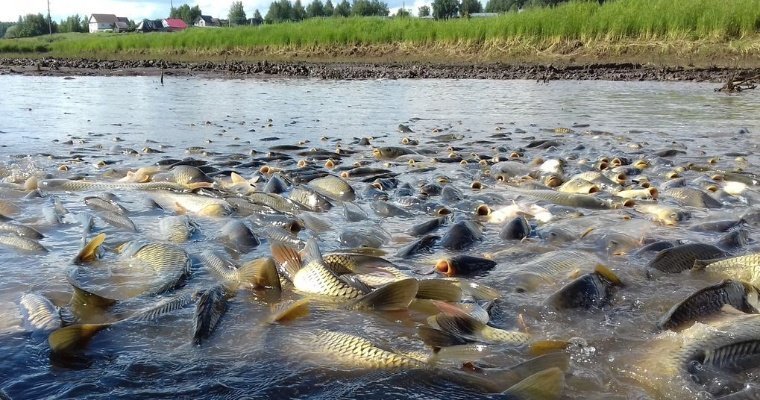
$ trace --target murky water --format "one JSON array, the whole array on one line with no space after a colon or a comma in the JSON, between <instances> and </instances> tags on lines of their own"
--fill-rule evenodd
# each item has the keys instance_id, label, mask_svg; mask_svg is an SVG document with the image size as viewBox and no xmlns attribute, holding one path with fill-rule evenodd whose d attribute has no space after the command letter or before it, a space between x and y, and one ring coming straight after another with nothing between
<instances>
[{"instance_id":1,"label":"murky water","mask_svg":"<svg viewBox=\"0 0 760 400\"><path fill-rule=\"evenodd\" d=\"M270 146L308 141L307 147L357 150L340 161L343 166L372 159L371 146L357 145L355 138L372 137L372 145L398 146L403 136L420 140L411 149L447 157L449 145L468 158L470 153L492 156L521 152L524 159L567 158L566 176L581 171L578 160L587 159L592 166L601 156L650 160L653 168L644 172L655 185L665 181L664 174L690 162L706 166L709 157L718 157L712 170L733 170L737 155L746 158L749 172L758 173L760 137L760 97L752 93L730 96L714 93L710 84L578 82L420 81L208 80L168 78L164 87L151 77L114 78L80 77L73 79L0 76L0 176L7 182L20 182L32 175L56 178L118 179L131 170L167 159L198 158L221 171L234 171L249 179L259 168L239 166L265 154ZM338 365L308 350L317 328L348 332L397 351L428 351L415 332L426 319L421 312L376 313L336 310L334 305L316 303L308 317L283 325L264 325L271 304L300 296L286 289L280 299L267 291L241 291L229 301L228 310L212 337L201 346L192 346L193 306L151 322L119 324L97 335L84 351L85 361L74 364L50 357L46 336L26 330L18 305L21 294L37 291L64 307L72 290L66 279L81 245L82 228L77 215L90 211L82 199L99 192L52 192L41 198L24 199L25 192L3 185L0 199L17 207L11 217L42 232L48 253L35 256L0 245L0 355L0 389L11 398L166 397L339 398L471 398L485 395L474 389L449 382L428 371L377 372ZM561 207L551 208L555 220L535 227L540 232L560 228L571 234L568 242L552 241L534 236L523 242L505 242L497 236L502 225L484 223L484 239L464 252L475 255L494 254L497 268L472 279L500 290L505 297L492 309L492 325L515 329L519 314L535 338L580 340L587 345L573 349L564 397L570 398L655 398L661 396L620 372L650 350L656 320L672 305L695 290L716 282L716 278L686 273L648 281L644 267L654 254L631 256L645 238L715 243L724 233L689 229L698 222L735 219L758 207L757 186L747 194L721 197L721 209L684 208L692 218L676 226L664 226L631 209L571 211ZM595 311L553 311L541 305L545 298L571 279L566 277L532 294L515 293L509 282L510 271L543 252L577 249L614 270L627 286L618 290L611 306ZM414 271L429 270L445 251L435 246L434 253L401 260L393 255L410 240L409 227L431 217L418 209L409 217L378 218L360 193L368 184L357 178L349 179L359 195L356 203L370 215L370 221L347 222L340 206L315 215L332 223L333 230L316 235L306 229L299 237L317 236L323 253L347 246L339 240L344 229L382 229L392 239L381 246L393 262ZM495 209L522 198L484 174L480 164L437 163L434 170L421 172L404 162L375 165L389 168L414 187L443 175L465 194L465 200L444 204L458 216L469 215L478 204L486 203ZM96 217L94 232L105 232L109 246L130 239L161 240L157 220L170 214L150 205L144 192L114 191L139 229L135 233L112 227ZM225 251L218 232L229 219L193 216L201 232L182 246L194 259L191 277L179 293L210 287L217 281L196 259L204 249ZM127 300L89 322L123 317L174 294L170 293ZM506 367L529 358L525 351L497 345L483 364ZM267 242L244 254L227 251L227 256L240 263L270 254ZM635 242L618 256L609 250L610 234L623 234ZM702 187L711 172L685 171L681 173L694 187ZM54 197L68 210L59 223L49 218ZM545 149L526 147L535 139L555 139L559 144ZM310 158L292 153L293 159L272 164L289 170L297 160ZM665 149L684 150L674 157L657 157L654 152ZM487 185L483 191L472 191L469 183L479 179ZM758 240L758 224L747 224L750 239ZM752 241L736 254L757 251L757 241ZM451 133L462 139L437 141L434 136ZM415 133L398 133L398 124L408 125ZM259 235L265 226L245 220ZM575 126L570 133L555 133L554 128Z\"/></svg>"}]
</instances>

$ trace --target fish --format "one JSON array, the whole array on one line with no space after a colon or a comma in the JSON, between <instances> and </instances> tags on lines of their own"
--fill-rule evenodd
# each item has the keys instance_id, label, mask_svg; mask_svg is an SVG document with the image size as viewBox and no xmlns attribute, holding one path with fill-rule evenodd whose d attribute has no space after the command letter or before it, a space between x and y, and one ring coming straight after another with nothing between
<instances>
[{"instance_id":1,"label":"fish","mask_svg":"<svg viewBox=\"0 0 760 400\"><path fill-rule=\"evenodd\" d=\"M730 315L708 324L697 323L676 335L671 332L664 332L649 341L648 350L644 354L631 356L620 372L635 380L645 387L650 394L659 398L696 398L708 388L694 381L692 371L704 367L725 370L730 368L734 370L751 368L756 365L757 349L760 345L760 314Z\"/></svg>"},{"instance_id":2,"label":"fish","mask_svg":"<svg viewBox=\"0 0 760 400\"><path fill-rule=\"evenodd\" d=\"M208 289L201 291L197 301L193 319L193 334L192 343L195 345L201 345L203 341L207 340L216 328L224 314L226 313L228 307L227 300L229 296L223 285L217 285Z\"/></svg>"},{"instance_id":3,"label":"fish","mask_svg":"<svg viewBox=\"0 0 760 400\"><path fill-rule=\"evenodd\" d=\"M337 275L348 274L355 274L358 279L370 287L375 287L411 277L404 272L395 264L381 257L351 253L334 252L326 254L322 257L325 264L331 271Z\"/></svg>"},{"instance_id":4,"label":"fish","mask_svg":"<svg viewBox=\"0 0 760 400\"><path fill-rule=\"evenodd\" d=\"M529 236L531 232L531 227L527 220L524 216L518 216L513 219L503 226L499 233L499 237L504 240L521 240Z\"/></svg>"},{"instance_id":5,"label":"fish","mask_svg":"<svg viewBox=\"0 0 760 400\"><path fill-rule=\"evenodd\" d=\"M494 344L505 344L513 346L523 346L529 344L532 338L530 334L517 331L508 331L490 326L485 323L474 318L466 313L461 312L456 314L440 313L428 318L427 322L432 328L437 329L468 341L480 342Z\"/></svg>"},{"instance_id":6,"label":"fish","mask_svg":"<svg viewBox=\"0 0 760 400\"><path fill-rule=\"evenodd\" d=\"M726 305L742 312L758 314L760 310L759 289L753 285L744 282L727 279L717 284L706 287L693 293L683 300L672 306L658 321L656 325L659 330L679 330L686 326L690 323L720 312Z\"/></svg>"},{"instance_id":7,"label":"fish","mask_svg":"<svg viewBox=\"0 0 760 400\"><path fill-rule=\"evenodd\" d=\"M417 154L413 151L402 147L393 147L389 146L387 147L382 147L374 148L372 152L374 157L378 159L384 159L388 160L395 159L401 156L406 155Z\"/></svg>"},{"instance_id":8,"label":"fish","mask_svg":"<svg viewBox=\"0 0 760 400\"><path fill-rule=\"evenodd\" d=\"M306 210L303 206L289 199L273 193L265 193L255 192L249 194L246 198L252 203L266 206L279 212L294 215Z\"/></svg>"},{"instance_id":9,"label":"fish","mask_svg":"<svg viewBox=\"0 0 760 400\"><path fill-rule=\"evenodd\" d=\"M727 255L724 251L715 246L703 243L690 243L672 247L662 250L647 264L647 268L658 270L667 273L678 273L692 268L696 260L714 259Z\"/></svg>"},{"instance_id":10,"label":"fish","mask_svg":"<svg viewBox=\"0 0 760 400\"><path fill-rule=\"evenodd\" d=\"M217 277L229 292L233 292L242 287L261 288L272 288L276 290L281 290L281 284L277 268L273 259L269 257L261 258L249 261L240 266L212 251L206 249L200 256L203 264L207 266L213 275Z\"/></svg>"},{"instance_id":11,"label":"fish","mask_svg":"<svg viewBox=\"0 0 760 400\"><path fill-rule=\"evenodd\" d=\"M130 218L123 214L108 210L100 210L95 213L100 219L104 221L110 225L115 227L124 229L131 232L137 232L138 230L134 222Z\"/></svg>"},{"instance_id":12,"label":"fish","mask_svg":"<svg viewBox=\"0 0 760 400\"><path fill-rule=\"evenodd\" d=\"M689 213L678 209L661 204L636 204L634 207L635 210L641 213L653 216L656 221L666 225L676 225L680 222L684 221L689 218Z\"/></svg>"},{"instance_id":13,"label":"fish","mask_svg":"<svg viewBox=\"0 0 760 400\"><path fill-rule=\"evenodd\" d=\"M511 186L509 186L509 190L518 193L557 204L572 207L592 209L610 209L623 207L624 203L620 202L614 202L608 199L601 199L590 195L566 193L550 190L545 190L527 189Z\"/></svg>"},{"instance_id":14,"label":"fish","mask_svg":"<svg viewBox=\"0 0 760 400\"><path fill-rule=\"evenodd\" d=\"M397 251L396 256L400 258L410 258L420 253L429 252L437 240L441 237L437 235L426 235L414 241L408 245L401 248Z\"/></svg>"},{"instance_id":15,"label":"fish","mask_svg":"<svg viewBox=\"0 0 760 400\"><path fill-rule=\"evenodd\" d=\"M597 265L601 264L598 259L592 255L581 251L570 250L568 251L555 251L543 254L533 259L522 264L508 279L512 281L516 292L520 293L534 291L542 286L555 283L559 279L576 276L584 270L593 270Z\"/></svg>"},{"instance_id":16,"label":"fish","mask_svg":"<svg viewBox=\"0 0 760 400\"><path fill-rule=\"evenodd\" d=\"M328 175L311 180L308 184L308 186L323 195L333 200L338 201L350 202L355 200L356 196L354 189L349 183L339 177L332 175Z\"/></svg>"},{"instance_id":17,"label":"fish","mask_svg":"<svg viewBox=\"0 0 760 400\"><path fill-rule=\"evenodd\" d=\"M180 215L178 216L168 216L162 217L159 221L159 231L162 239L175 243L183 243L188 241L195 233L199 231L199 226L186 215Z\"/></svg>"},{"instance_id":18,"label":"fish","mask_svg":"<svg viewBox=\"0 0 760 400\"><path fill-rule=\"evenodd\" d=\"M60 309L54 305L48 299L41 295L36 293L25 293L20 300L20 306L24 319L32 331L51 332L62 327L63 323L60 313Z\"/></svg>"},{"instance_id":19,"label":"fish","mask_svg":"<svg viewBox=\"0 0 760 400\"><path fill-rule=\"evenodd\" d=\"M680 188L675 188L664 191L664 195L677 200L681 205L700 208L718 208L722 207L722 203L719 201L711 197L706 193L698 189L686 187L682 187Z\"/></svg>"},{"instance_id":20,"label":"fish","mask_svg":"<svg viewBox=\"0 0 760 400\"><path fill-rule=\"evenodd\" d=\"M159 190L184 192L185 191L193 191L202 188L209 188L213 186L211 183L203 182L192 183L187 185L170 182L148 182L144 183L124 182L107 182L76 180L56 179L47 179L45 180L40 180L38 184L39 189L45 191L86 191L84 190L99 191L128 190L139 190L154 191Z\"/></svg>"},{"instance_id":21,"label":"fish","mask_svg":"<svg viewBox=\"0 0 760 400\"><path fill-rule=\"evenodd\" d=\"M309 341L311 351L317 352L329 357L338 364L353 368L383 369L387 370L402 369L418 369L425 368L426 364L422 361L388 350L378 347L368 340L357 336L341 332L321 329L314 332Z\"/></svg>"},{"instance_id":22,"label":"fish","mask_svg":"<svg viewBox=\"0 0 760 400\"><path fill-rule=\"evenodd\" d=\"M167 172L153 175L153 182L172 182L183 185L198 183L214 183L213 179L206 175L202 170L195 166L187 165L175 165Z\"/></svg>"},{"instance_id":23,"label":"fish","mask_svg":"<svg viewBox=\"0 0 760 400\"><path fill-rule=\"evenodd\" d=\"M735 279L745 280L754 284L760 284L760 253L756 252L734 257L724 258L725 253L714 252L714 256L706 255L703 257L696 257L693 262L693 271L703 271L720 274Z\"/></svg>"},{"instance_id":24,"label":"fish","mask_svg":"<svg viewBox=\"0 0 760 400\"><path fill-rule=\"evenodd\" d=\"M48 249L34 239L9 233L0 233L0 245L6 246L25 252L39 254L47 253Z\"/></svg>"},{"instance_id":25,"label":"fish","mask_svg":"<svg viewBox=\"0 0 760 400\"><path fill-rule=\"evenodd\" d=\"M557 188L558 191L567 193L584 194L590 194L598 192L601 190L595 183L578 177L575 177L565 182Z\"/></svg>"},{"instance_id":26,"label":"fish","mask_svg":"<svg viewBox=\"0 0 760 400\"><path fill-rule=\"evenodd\" d=\"M456 255L456 256L445 258L438 261L435 266L436 269L447 276L469 276L479 274L492 269L498 264L494 261L489 259L466 255Z\"/></svg>"},{"instance_id":27,"label":"fish","mask_svg":"<svg viewBox=\"0 0 760 400\"><path fill-rule=\"evenodd\" d=\"M574 308L591 309L595 308L600 309L610 304L615 288L623 285L622 281L613 272L603 265L597 265L594 272L585 274L569 283L548 297L543 303L556 309L570 309Z\"/></svg>"},{"instance_id":28,"label":"fish","mask_svg":"<svg viewBox=\"0 0 760 400\"><path fill-rule=\"evenodd\" d=\"M464 220L456 223L444 234L440 240L439 245L444 248L450 250L457 251L465 249L473 245L477 241L482 240L482 233L480 228L474 221Z\"/></svg>"},{"instance_id":29,"label":"fish","mask_svg":"<svg viewBox=\"0 0 760 400\"><path fill-rule=\"evenodd\" d=\"M446 216L432 219L422 223L415 225L411 228L410 233L413 236L420 236L425 235L431 232L444 225L448 219Z\"/></svg>"},{"instance_id":30,"label":"fish","mask_svg":"<svg viewBox=\"0 0 760 400\"><path fill-rule=\"evenodd\" d=\"M247 225L245 225L242 221L233 219L225 224L220 230L220 235L218 238L224 243L226 247L233 251L240 253L246 253L259 246L260 241Z\"/></svg>"},{"instance_id":31,"label":"fish","mask_svg":"<svg viewBox=\"0 0 760 400\"><path fill-rule=\"evenodd\" d=\"M115 201L110 199L103 198L95 196L88 196L84 198L85 204L90 208L96 211L109 211L117 214L124 215L128 214L128 210Z\"/></svg>"},{"instance_id":32,"label":"fish","mask_svg":"<svg viewBox=\"0 0 760 400\"><path fill-rule=\"evenodd\" d=\"M325 212L332 208L332 204L326 197L310 188L303 186L296 186L291 189L289 196L289 199L299 204L308 210L318 212Z\"/></svg>"},{"instance_id":33,"label":"fish","mask_svg":"<svg viewBox=\"0 0 760 400\"><path fill-rule=\"evenodd\" d=\"M168 191L156 191L149 196L150 199L163 209L178 214L192 214L200 216L218 217L227 215L232 212L232 207L226 200L212 197L189 194L176 193Z\"/></svg>"},{"instance_id":34,"label":"fish","mask_svg":"<svg viewBox=\"0 0 760 400\"><path fill-rule=\"evenodd\" d=\"M17 236L35 240L38 240L44 238L43 234L33 228L20 224L10 222L0 221L0 234L4 233L8 233L13 234Z\"/></svg>"}]
</instances>

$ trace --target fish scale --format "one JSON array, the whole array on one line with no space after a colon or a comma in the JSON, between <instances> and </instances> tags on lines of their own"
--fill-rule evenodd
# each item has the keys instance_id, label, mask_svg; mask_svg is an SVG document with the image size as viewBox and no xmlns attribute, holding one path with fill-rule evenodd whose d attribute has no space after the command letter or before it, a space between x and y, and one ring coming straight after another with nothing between
<instances>
[{"instance_id":1,"label":"fish scale","mask_svg":"<svg viewBox=\"0 0 760 400\"><path fill-rule=\"evenodd\" d=\"M426 365L418 360L388 351L377 347L367 340L359 337L344 333L320 330L317 334L313 344L319 350L330 354L342 361L353 367L373 368L380 369L422 368Z\"/></svg>"},{"instance_id":2,"label":"fish scale","mask_svg":"<svg viewBox=\"0 0 760 400\"><path fill-rule=\"evenodd\" d=\"M321 263L312 261L298 271L293 278L293 282L296 288L304 292L348 299L354 299L363 295L363 293L340 280Z\"/></svg>"},{"instance_id":3,"label":"fish scale","mask_svg":"<svg viewBox=\"0 0 760 400\"><path fill-rule=\"evenodd\" d=\"M726 304L744 312L757 312L757 289L747 284L729 280L725 280L719 284L707 287L696 292L672 307L660 320L657 325L659 329L672 329L699 318L719 312ZM752 298L748 298L751 292Z\"/></svg>"}]
</instances>

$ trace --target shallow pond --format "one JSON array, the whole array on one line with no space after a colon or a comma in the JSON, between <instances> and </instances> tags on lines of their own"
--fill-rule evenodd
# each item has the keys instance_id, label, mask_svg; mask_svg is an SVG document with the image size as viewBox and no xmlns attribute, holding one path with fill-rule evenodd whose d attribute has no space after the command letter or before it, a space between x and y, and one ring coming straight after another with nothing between
<instances>
[{"instance_id":1,"label":"shallow pond","mask_svg":"<svg viewBox=\"0 0 760 400\"><path fill-rule=\"evenodd\" d=\"M587 169L602 157L649 161L651 168L643 171L655 187L668 181L667 174L691 163L710 168L679 171L689 185L705 190L713 173L738 168L757 174L760 161L760 97L753 93L730 95L714 93L712 84L633 82L559 82L450 80L342 81L258 79L234 80L167 78L162 86L155 77L85 77L65 78L0 76L0 180L0 199L8 216L43 233L47 254L31 254L0 245L0 355L0 392L12 398L178 397L315 398L469 398L492 395L447 380L429 370L379 371L353 368L309 348L318 329L336 330L363 337L382 347L402 351L429 352L416 333L427 317L422 311L384 312L347 311L317 300L308 316L287 324L266 325L271 305L301 296L288 288L277 296L265 290L241 290L228 301L228 309L212 336L200 346L192 345L193 307L189 306L154 321L116 325L95 336L76 363L51 357L46 334L28 331L18 304L23 293L38 292L63 307L72 293L67 279L83 240L79 215L90 211L83 199L100 191L53 191L32 199L14 185L31 176L113 181L131 171L167 159L193 158L207 161L224 181L232 171L251 179L271 146L301 144L307 148L355 150L334 157L342 167L358 162L389 169L414 188L445 178L465 195L452 203L432 196L429 200L452 211L455 217L468 216L481 203L496 209L526 199L489 175L473 155L507 157L518 152L528 165L537 158L566 160L565 178ZM491 324L510 330L524 324L533 336L544 339L573 339L564 393L565 398L658 398L674 394L653 391L624 372L640 358L651 357L651 343L660 339L653 326L666 310L692 292L720 280L715 277L685 273L648 280L646 266L655 253L635 254L647 239L716 242L726 233L694 230L697 223L733 219L758 210L758 186L741 194L720 196L720 209L683 208L691 217L675 226L665 226L633 208L595 210L545 206L555 215L550 223L531 222L535 233L522 242L499 239L500 223L483 221L483 239L463 252L493 257L498 267L470 279L496 288L503 296L491 309ZM577 250L612 269L627 286L616 291L612 303L601 310L551 310L542 302L571 279L567 276L534 293L514 293L510 271L544 252ZM431 253L405 259L393 255L411 240L409 227L432 218L427 211L413 208L408 216L378 217L363 192L369 184L361 178L348 177L369 220L348 222L340 205L315 216L331 223L327 232L300 231L300 239L316 237L323 252L354 246L345 230L382 232L386 257L412 273L429 271L448 251L434 246ZM197 258L204 250L217 250L239 263L271 254L263 234L266 224L249 218L191 216L201 231L181 246L192 258L191 276L179 293L208 288L216 281ZM113 190L138 229L132 233L95 219L93 233L105 232L110 246L132 239L163 241L157 221L171 214L147 202L148 192ZM230 218L240 218L262 239L262 244L244 253L224 249L219 230ZM401 146L403 137L420 141L409 148L423 155L416 165L394 160L374 160L372 146ZM529 358L525 350L497 344L481 362L483 366L507 367ZM172 292L131 299L97 318L111 321L176 294ZM299 159L320 167L325 162L293 150L288 159L268 162L270 166L294 170ZM738 255L758 251L758 220L745 224L750 243L731 251ZM431 157L448 157L452 151L462 155L469 163L432 163ZM610 251L611 236L632 242L620 251ZM559 230L570 234L566 240L552 240L544 233ZM57 222L52 198L67 210ZM555 140L555 145L528 147L535 140ZM675 156L657 156L656 151L677 149ZM478 179L486 188L475 192L470 185ZM624 184L644 181L631 174ZM401 133L401 123L413 132ZM390 201L399 200L389 188ZM358 142L370 137L371 146ZM674 205L666 195L659 200Z\"/></svg>"}]
</instances>

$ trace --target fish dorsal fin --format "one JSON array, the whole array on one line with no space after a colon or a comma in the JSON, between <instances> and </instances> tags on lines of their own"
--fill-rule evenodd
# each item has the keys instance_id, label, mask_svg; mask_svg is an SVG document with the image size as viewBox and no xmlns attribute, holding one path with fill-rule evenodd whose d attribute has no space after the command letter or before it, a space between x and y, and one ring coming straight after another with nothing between
<instances>
[{"instance_id":1,"label":"fish dorsal fin","mask_svg":"<svg viewBox=\"0 0 760 400\"><path fill-rule=\"evenodd\" d=\"M359 279L359 277L353 274L342 274L340 275L336 275L337 279L364 294L368 294L372 292L372 288L365 283Z\"/></svg>"},{"instance_id":2,"label":"fish dorsal fin","mask_svg":"<svg viewBox=\"0 0 760 400\"><path fill-rule=\"evenodd\" d=\"M324 263L320 249L319 249L317 241L313 238L310 238L306 243L306 245L301 252L301 256L304 265L313 262Z\"/></svg>"},{"instance_id":3,"label":"fish dorsal fin","mask_svg":"<svg viewBox=\"0 0 760 400\"><path fill-rule=\"evenodd\" d=\"M105 240L106 236L105 233L100 233L89 242L83 247L75 258L73 263L77 264L85 262L90 262L96 260L98 256L98 250Z\"/></svg>"},{"instance_id":4,"label":"fish dorsal fin","mask_svg":"<svg viewBox=\"0 0 760 400\"><path fill-rule=\"evenodd\" d=\"M233 185L248 184L248 181L236 172L231 172L230 176Z\"/></svg>"},{"instance_id":5,"label":"fish dorsal fin","mask_svg":"<svg viewBox=\"0 0 760 400\"><path fill-rule=\"evenodd\" d=\"M292 321L305 316L309 314L309 300L305 298L294 301L283 302L273 307L272 312L268 319L269 323L284 322Z\"/></svg>"},{"instance_id":6,"label":"fish dorsal fin","mask_svg":"<svg viewBox=\"0 0 760 400\"><path fill-rule=\"evenodd\" d=\"M503 393L508 396L512 396L515 398L539 400L548 400L559 399L565 383L564 372L560 369L555 367L541 371L526 378L509 388Z\"/></svg>"},{"instance_id":7,"label":"fish dorsal fin","mask_svg":"<svg viewBox=\"0 0 760 400\"><path fill-rule=\"evenodd\" d=\"M292 281L296 273L302 268L303 264L301 257L298 252L294 248L282 243L272 242L270 246L272 257L280 269L280 270L286 278Z\"/></svg>"},{"instance_id":8,"label":"fish dorsal fin","mask_svg":"<svg viewBox=\"0 0 760 400\"><path fill-rule=\"evenodd\" d=\"M432 347L435 352L442 348L469 343L470 341L462 337L427 326L420 326L418 330L418 334L425 344Z\"/></svg>"},{"instance_id":9,"label":"fish dorsal fin","mask_svg":"<svg viewBox=\"0 0 760 400\"><path fill-rule=\"evenodd\" d=\"M417 293L417 298L455 302L462 300L462 289L456 281L441 279L425 279L419 281L419 289Z\"/></svg>"},{"instance_id":10,"label":"fish dorsal fin","mask_svg":"<svg viewBox=\"0 0 760 400\"><path fill-rule=\"evenodd\" d=\"M623 282L620 279L616 274L607 267L601 264L596 264L594 271L596 273L616 286L624 286Z\"/></svg>"},{"instance_id":11,"label":"fish dorsal fin","mask_svg":"<svg viewBox=\"0 0 760 400\"><path fill-rule=\"evenodd\" d=\"M238 270L240 283L244 285L250 285L256 287L266 287L273 288L277 290L281 290L280 277L274 260L270 257L266 257L253 260L245 263Z\"/></svg>"},{"instance_id":12,"label":"fish dorsal fin","mask_svg":"<svg viewBox=\"0 0 760 400\"><path fill-rule=\"evenodd\" d=\"M189 293L172 298L146 310L139 312L127 319L131 321L152 321L157 319L162 316L180 309L194 302L196 299L194 295Z\"/></svg>"},{"instance_id":13,"label":"fish dorsal fin","mask_svg":"<svg viewBox=\"0 0 760 400\"><path fill-rule=\"evenodd\" d=\"M419 287L417 279L412 278L408 278L384 285L358 299L349 306L350 309L389 311L407 309L415 297Z\"/></svg>"},{"instance_id":14,"label":"fish dorsal fin","mask_svg":"<svg viewBox=\"0 0 760 400\"><path fill-rule=\"evenodd\" d=\"M77 324L58 329L49 335L48 340L50 348L53 353L72 353L87 344L96 333L111 326L111 324Z\"/></svg>"}]
</instances>

